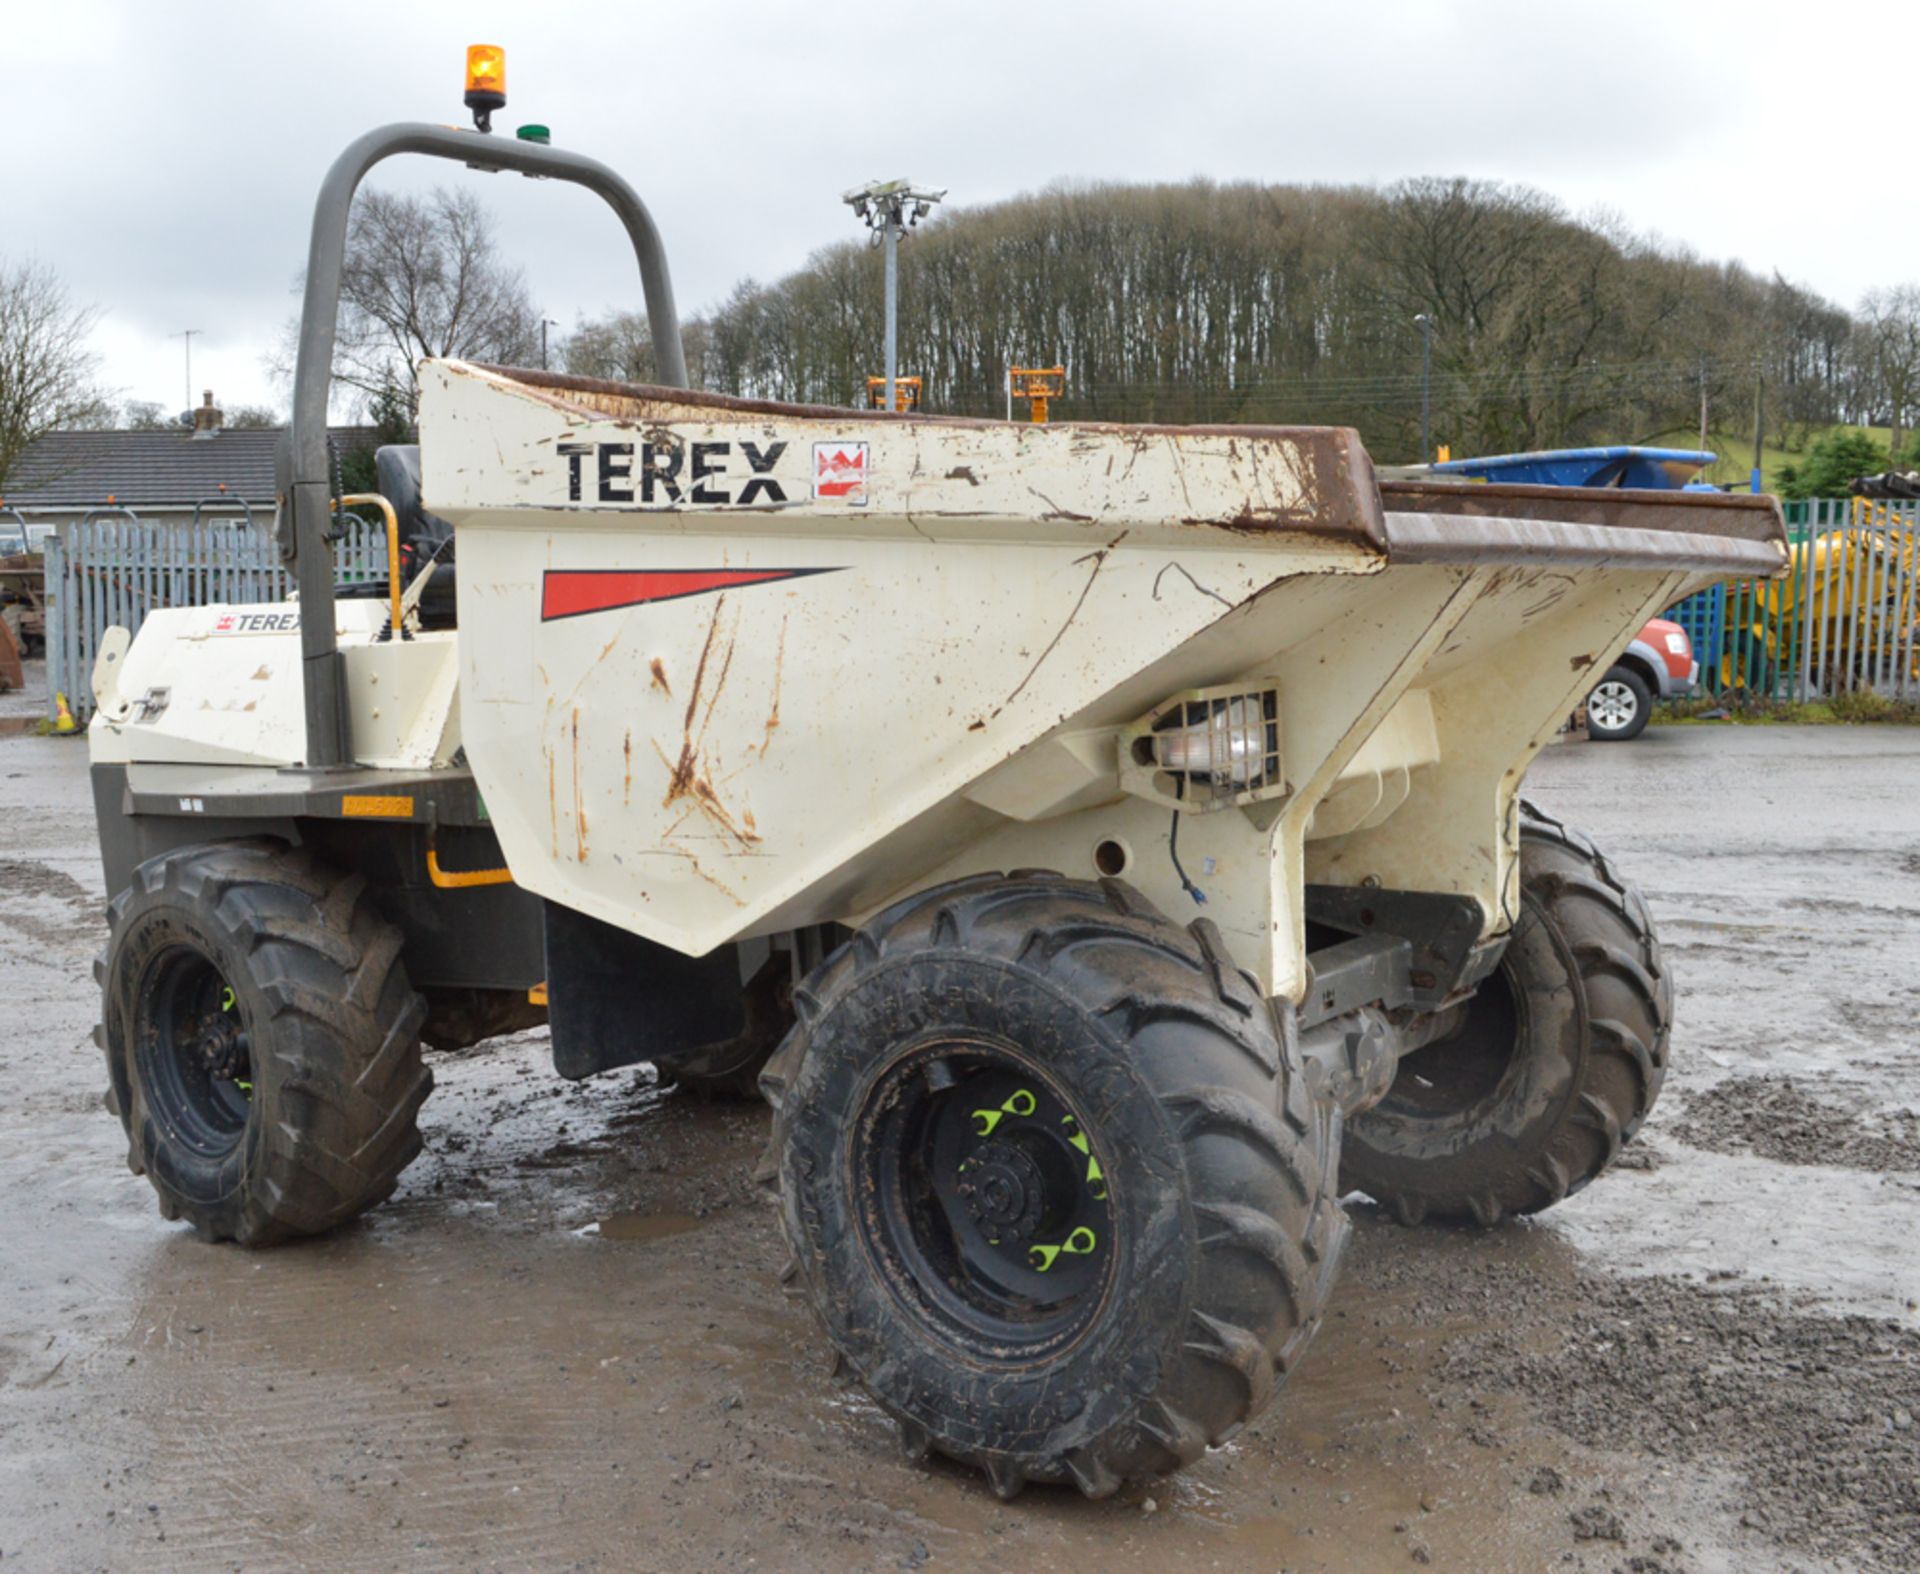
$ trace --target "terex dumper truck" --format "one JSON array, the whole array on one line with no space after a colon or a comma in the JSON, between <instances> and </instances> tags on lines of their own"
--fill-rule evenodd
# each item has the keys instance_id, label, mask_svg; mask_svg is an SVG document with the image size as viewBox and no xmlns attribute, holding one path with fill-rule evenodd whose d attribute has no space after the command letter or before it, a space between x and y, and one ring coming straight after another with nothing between
<instances>
[{"instance_id":1,"label":"terex dumper truck","mask_svg":"<svg viewBox=\"0 0 1920 1574\"><path fill-rule=\"evenodd\" d=\"M793 1255L784 1275L915 1450L974 1463L1004 1496L1028 1481L1073 1483L1089 1495L1187 1464L1265 1406L1316 1330L1348 1236L1342 1195L1362 1191L1401 1217L1494 1221L1552 1206L1602 1173L1646 1117L1666 1068L1672 987L1643 902L1591 843L1522 802L1526 766L1645 620L1697 584L1782 564L1782 523L1768 499L1380 482L1353 431L1008 423L755 402L689 391L661 243L638 197L605 166L534 142L406 124L362 137L328 175L316 213L279 517L298 600L160 611L101 651L90 745L112 928L101 971L109 1098L165 1216L252 1247L334 1227L387 1196L418 1147L426 1045L464 1044L549 1014L554 1067L571 1078L648 1060L674 1081L762 1092L774 1110L767 1175ZM399 150L586 185L612 203L636 246L664 385L632 386L448 360L423 367L418 450L383 455L383 499L401 535L440 520L433 561L379 599L335 599L324 425L347 209L363 172Z\"/></svg>"}]
</instances>

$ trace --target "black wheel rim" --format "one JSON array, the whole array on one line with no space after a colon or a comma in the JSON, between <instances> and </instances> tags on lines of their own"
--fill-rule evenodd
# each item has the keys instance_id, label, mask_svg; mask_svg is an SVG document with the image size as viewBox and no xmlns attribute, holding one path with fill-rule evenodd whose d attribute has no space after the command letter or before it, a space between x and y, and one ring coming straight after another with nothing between
<instances>
[{"instance_id":1,"label":"black wheel rim","mask_svg":"<svg viewBox=\"0 0 1920 1574\"><path fill-rule=\"evenodd\" d=\"M895 1295L910 1312L978 1359L1020 1364L1065 1348L1092 1322L1112 1283L1117 1247L1111 1176L1082 1111L1051 1078L1013 1045L985 1038L944 1038L915 1047L886 1067L869 1094L851 1141L852 1178L867 1246Z\"/></svg>"},{"instance_id":2,"label":"black wheel rim","mask_svg":"<svg viewBox=\"0 0 1920 1574\"><path fill-rule=\"evenodd\" d=\"M243 1136L252 1104L253 1070L250 1039L243 1008L229 982L207 955L192 947L174 946L161 953L150 965L142 996L136 1051L149 1106L168 1129L201 1155L218 1158L235 1148Z\"/></svg>"},{"instance_id":3,"label":"black wheel rim","mask_svg":"<svg viewBox=\"0 0 1920 1574\"><path fill-rule=\"evenodd\" d=\"M1527 1029L1525 994L1517 985L1509 964L1505 961L1482 984L1467 1007L1467 1016L1457 1032L1403 1059L1389 1093L1378 1107L1384 1113L1416 1119L1451 1120L1482 1110L1502 1095L1519 1057L1519 1046Z\"/></svg>"}]
</instances>

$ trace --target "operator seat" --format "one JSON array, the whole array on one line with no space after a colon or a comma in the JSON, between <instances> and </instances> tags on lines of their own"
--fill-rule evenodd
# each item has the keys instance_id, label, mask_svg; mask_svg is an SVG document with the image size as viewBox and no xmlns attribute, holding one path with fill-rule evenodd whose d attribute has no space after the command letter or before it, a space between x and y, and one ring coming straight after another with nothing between
<instances>
[{"instance_id":1,"label":"operator seat","mask_svg":"<svg viewBox=\"0 0 1920 1574\"><path fill-rule=\"evenodd\" d=\"M382 446L374 452L378 490L394 507L399 528L403 583L410 583L430 559L437 565L418 608L423 628L453 628L456 602L453 526L425 509L422 499L420 447L416 444Z\"/></svg>"}]
</instances>

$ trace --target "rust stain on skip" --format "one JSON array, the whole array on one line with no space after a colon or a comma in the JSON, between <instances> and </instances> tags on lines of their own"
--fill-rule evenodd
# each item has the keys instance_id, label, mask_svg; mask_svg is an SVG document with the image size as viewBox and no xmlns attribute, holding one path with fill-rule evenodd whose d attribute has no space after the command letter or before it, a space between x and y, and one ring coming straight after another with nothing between
<instances>
[{"instance_id":1,"label":"rust stain on skip","mask_svg":"<svg viewBox=\"0 0 1920 1574\"><path fill-rule=\"evenodd\" d=\"M571 716L571 741L573 784L573 809L576 838L576 859L580 862L586 861L588 852L587 839L587 823L582 801L579 753L580 711L575 706Z\"/></svg>"},{"instance_id":2,"label":"rust stain on skip","mask_svg":"<svg viewBox=\"0 0 1920 1574\"><path fill-rule=\"evenodd\" d=\"M623 788L623 807L630 802L632 779L632 735L630 727L623 733L623 763L624 767Z\"/></svg>"},{"instance_id":3,"label":"rust stain on skip","mask_svg":"<svg viewBox=\"0 0 1920 1574\"><path fill-rule=\"evenodd\" d=\"M550 819L550 843L552 855L558 857L556 768L552 748L546 750L547 757Z\"/></svg>"},{"instance_id":4,"label":"rust stain on skip","mask_svg":"<svg viewBox=\"0 0 1920 1574\"><path fill-rule=\"evenodd\" d=\"M784 666L784 655L790 612L783 617L777 643L771 704L765 725L759 752L764 759L776 730L781 726L780 703ZM751 826L750 816L747 823Z\"/></svg>"},{"instance_id":5,"label":"rust stain on skip","mask_svg":"<svg viewBox=\"0 0 1920 1574\"><path fill-rule=\"evenodd\" d=\"M726 597L724 593L717 599L714 613L697 663L690 694L683 720L683 742L678 762L670 765L669 785L661 806L670 806L676 799L689 794L696 769L697 743L693 730L707 667L718 632Z\"/></svg>"},{"instance_id":6,"label":"rust stain on skip","mask_svg":"<svg viewBox=\"0 0 1920 1574\"><path fill-rule=\"evenodd\" d=\"M683 720L683 738L678 761L671 761L655 740L654 747L669 770L668 786L661 807L669 807L682 798L690 799L695 807L745 847L760 841L758 834L737 824L718 796L702 763L704 739L729 675L737 640L729 637L703 713L700 703L723 616L727 596L719 596L696 668Z\"/></svg>"},{"instance_id":7,"label":"rust stain on skip","mask_svg":"<svg viewBox=\"0 0 1920 1574\"><path fill-rule=\"evenodd\" d=\"M672 693L663 661L660 657L654 657L649 664L649 668L652 678L652 686L657 687L670 697Z\"/></svg>"}]
</instances>

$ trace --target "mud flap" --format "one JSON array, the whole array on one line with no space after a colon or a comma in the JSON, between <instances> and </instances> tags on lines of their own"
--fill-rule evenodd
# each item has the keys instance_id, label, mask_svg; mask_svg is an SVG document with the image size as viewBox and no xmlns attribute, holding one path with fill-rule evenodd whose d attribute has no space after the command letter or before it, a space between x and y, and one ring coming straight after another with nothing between
<instances>
[{"instance_id":1,"label":"mud flap","mask_svg":"<svg viewBox=\"0 0 1920 1574\"><path fill-rule=\"evenodd\" d=\"M726 943L702 958L693 958L549 901L545 904L545 944L553 1061L557 1073L572 1080L646 1060L670 1059L675 1053L740 1034L746 1022L736 945Z\"/></svg>"}]
</instances>

